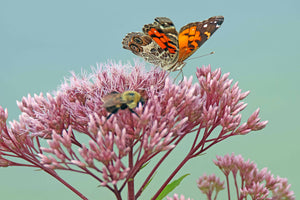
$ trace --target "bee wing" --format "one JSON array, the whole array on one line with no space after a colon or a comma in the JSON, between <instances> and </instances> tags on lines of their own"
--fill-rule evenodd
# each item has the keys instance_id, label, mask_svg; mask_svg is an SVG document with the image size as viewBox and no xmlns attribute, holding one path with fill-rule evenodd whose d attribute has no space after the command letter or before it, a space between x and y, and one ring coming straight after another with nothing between
<instances>
[{"instance_id":1,"label":"bee wing","mask_svg":"<svg viewBox=\"0 0 300 200\"><path fill-rule=\"evenodd\" d=\"M121 94L119 93L111 93L107 95L103 97L102 96L103 106L103 107L107 108L108 107L116 106L120 104L124 103L124 101L121 97Z\"/></svg>"}]
</instances>

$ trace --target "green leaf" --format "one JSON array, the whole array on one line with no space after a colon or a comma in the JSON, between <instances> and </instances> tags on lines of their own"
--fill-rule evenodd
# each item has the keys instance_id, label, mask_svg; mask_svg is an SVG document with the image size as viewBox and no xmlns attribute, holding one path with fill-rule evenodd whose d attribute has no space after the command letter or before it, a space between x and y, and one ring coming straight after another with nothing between
<instances>
[{"instance_id":1,"label":"green leaf","mask_svg":"<svg viewBox=\"0 0 300 200\"><path fill-rule=\"evenodd\" d=\"M178 186L181 182L186 176L187 176L191 174L186 174L182 176L176 180L173 181L164 188L164 189L159 195L156 200L161 200L165 197Z\"/></svg>"},{"instance_id":2,"label":"green leaf","mask_svg":"<svg viewBox=\"0 0 300 200\"><path fill-rule=\"evenodd\" d=\"M149 160L148 162L147 162L143 165L141 166L140 170L147 166L150 162Z\"/></svg>"},{"instance_id":3,"label":"green leaf","mask_svg":"<svg viewBox=\"0 0 300 200\"><path fill-rule=\"evenodd\" d=\"M156 174L156 171L154 174L147 183L144 187L143 190L143 192L146 188L151 182Z\"/></svg>"}]
</instances>

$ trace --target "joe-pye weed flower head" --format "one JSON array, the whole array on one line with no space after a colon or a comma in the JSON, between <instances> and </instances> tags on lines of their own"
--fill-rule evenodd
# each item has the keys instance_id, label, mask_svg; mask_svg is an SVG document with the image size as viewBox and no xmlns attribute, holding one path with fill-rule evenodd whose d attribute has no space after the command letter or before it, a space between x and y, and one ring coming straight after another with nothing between
<instances>
[{"instance_id":1,"label":"joe-pye weed flower head","mask_svg":"<svg viewBox=\"0 0 300 200\"><path fill-rule=\"evenodd\" d=\"M185 163L190 159L199 155L215 144L231 136L238 135L244 135L252 131L260 130L266 126L267 121L260 121L258 108L243 124L240 112L248 105L241 101L250 93L241 91L236 83L229 79L229 73L222 75L220 68L212 71L210 66L198 68L196 73L197 79L194 84L192 78L185 78L178 84L173 83L166 72L158 69L146 71L142 64L136 63L134 66L111 63L100 65L89 74L85 73L80 77L74 74L62 84L58 91L53 95L47 94L45 98L43 94L25 97L17 103L22 113L17 121L12 121L7 125L7 111L0 107L0 136L1 166L28 166L40 168L56 178L82 198L86 198L79 192L60 177L54 170L66 170L89 175L115 194L117 199L121 199L121 192L127 184L129 199L138 198L154 173L165 159L183 138L193 132L194 142L190 145L188 154L162 185L153 198L155 199ZM117 92L121 93L129 90L139 92L145 101L144 105L139 105L134 109L137 115L127 110L121 110L114 114L107 120L108 113L103 106L102 97L112 92ZM144 165L159 153L165 153L145 179L142 185L134 192L134 178ZM18 157L28 162L25 163L12 161L10 157ZM47 140L48 146L41 146L41 140ZM217 134L211 134L218 127L222 127Z\"/></svg>"},{"instance_id":2,"label":"joe-pye weed flower head","mask_svg":"<svg viewBox=\"0 0 300 200\"><path fill-rule=\"evenodd\" d=\"M230 199L232 195L238 200L245 200L250 196L251 199L260 200L295 200L294 192L289 189L291 185L287 183L287 179L278 177L276 179L272 173L266 168L259 170L256 164L248 159L246 160L240 155L235 156L233 152L231 155L228 154L224 156L217 156L217 160L214 160L215 165L218 166L225 176L226 180L228 199ZM224 184L224 180L222 183L220 179L213 174L208 176L205 174L197 180L198 187L207 197L207 199L216 199L217 195L221 190L225 189ZM230 191L230 182L232 181L235 188L235 193ZM228 176L232 175L231 181Z\"/></svg>"}]
</instances>

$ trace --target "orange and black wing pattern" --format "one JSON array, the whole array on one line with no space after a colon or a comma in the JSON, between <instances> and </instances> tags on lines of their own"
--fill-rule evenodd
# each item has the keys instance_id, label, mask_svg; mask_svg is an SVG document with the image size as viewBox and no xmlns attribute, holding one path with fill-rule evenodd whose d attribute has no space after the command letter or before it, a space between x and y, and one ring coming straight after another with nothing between
<instances>
[{"instance_id":1,"label":"orange and black wing pattern","mask_svg":"<svg viewBox=\"0 0 300 200\"><path fill-rule=\"evenodd\" d=\"M178 62L182 62L188 58L190 56L205 42L211 37L216 30L220 27L224 20L224 16L215 16L201 22L198 22L190 23L181 28L179 34L178 38L179 44L179 51Z\"/></svg>"},{"instance_id":2,"label":"orange and black wing pattern","mask_svg":"<svg viewBox=\"0 0 300 200\"><path fill-rule=\"evenodd\" d=\"M173 23L169 18L165 17L156 17L154 21L154 23L144 25L143 30L145 34L150 36L155 43L159 46L158 53L160 54L158 54L161 60L161 67L167 70L168 70L170 66L174 65L177 61L179 50L178 37L178 33Z\"/></svg>"},{"instance_id":3,"label":"orange and black wing pattern","mask_svg":"<svg viewBox=\"0 0 300 200\"><path fill-rule=\"evenodd\" d=\"M148 62L160 67L165 70L172 71L182 70L185 64L185 60L195 52L203 43L209 39L216 30L220 27L224 20L224 16L215 16L201 22L190 23L181 28L179 35L172 21L166 17L156 17L153 23L144 25L143 32L132 32L127 34L123 40L123 48L130 50L135 54L143 58Z\"/></svg>"}]
</instances>

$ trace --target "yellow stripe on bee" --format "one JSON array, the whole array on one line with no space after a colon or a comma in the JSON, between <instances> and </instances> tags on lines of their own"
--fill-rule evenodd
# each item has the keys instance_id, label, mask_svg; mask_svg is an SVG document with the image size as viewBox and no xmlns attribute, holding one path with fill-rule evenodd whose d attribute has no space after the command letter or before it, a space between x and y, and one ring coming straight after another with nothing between
<instances>
[{"instance_id":1,"label":"yellow stripe on bee","mask_svg":"<svg viewBox=\"0 0 300 200\"><path fill-rule=\"evenodd\" d=\"M126 103L128 107L128 108L132 109L136 107L137 107L137 105L140 101L141 100L141 96L138 92L132 91L127 91L123 92L121 96L122 98Z\"/></svg>"},{"instance_id":2,"label":"yellow stripe on bee","mask_svg":"<svg viewBox=\"0 0 300 200\"><path fill-rule=\"evenodd\" d=\"M206 31L206 32L203 33L207 36L207 39L209 39L211 35L211 33Z\"/></svg>"}]
</instances>

